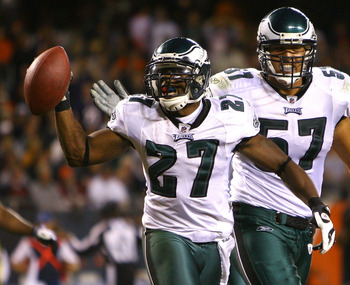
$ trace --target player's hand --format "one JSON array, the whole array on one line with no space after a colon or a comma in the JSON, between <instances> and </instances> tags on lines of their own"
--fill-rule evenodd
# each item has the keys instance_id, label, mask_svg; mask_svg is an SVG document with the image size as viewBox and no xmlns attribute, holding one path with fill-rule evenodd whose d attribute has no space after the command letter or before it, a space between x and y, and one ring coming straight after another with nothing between
<instances>
[{"instance_id":1,"label":"player's hand","mask_svg":"<svg viewBox=\"0 0 350 285\"><path fill-rule=\"evenodd\" d=\"M319 249L321 254L325 253L332 247L335 242L335 230L332 222L330 218L330 210L328 206L324 205L319 197L314 197L309 200L309 204L311 209L313 213L313 217L311 218L311 222L315 224L321 231L322 238L322 242L314 247L314 251Z\"/></svg>"},{"instance_id":2,"label":"player's hand","mask_svg":"<svg viewBox=\"0 0 350 285\"><path fill-rule=\"evenodd\" d=\"M119 80L114 80L114 85L117 92L116 94L103 80L99 80L98 82L94 83L90 91L93 101L97 108L108 116L111 115L116 105L122 100L129 96L128 92Z\"/></svg>"},{"instance_id":3,"label":"player's hand","mask_svg":"<svg viewBox=\"0 0 350 285\"><path fill-rule=\"evenodd\" d=\"M55 233L44 225L42 225L34 227L32 235L40 242L45 245L49 246L49 245L56 249L57 245L57 237Z\"/></svg>"}]
</instances>

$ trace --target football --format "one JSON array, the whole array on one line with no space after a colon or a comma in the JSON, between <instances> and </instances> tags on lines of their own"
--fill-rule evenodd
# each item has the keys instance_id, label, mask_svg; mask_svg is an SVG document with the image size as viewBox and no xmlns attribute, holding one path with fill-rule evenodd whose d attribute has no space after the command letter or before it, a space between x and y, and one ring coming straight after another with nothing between
<instances>
[{"instance_id":1,"label":"football","mask_svg":"<svg viewBox=\"0 0 350 285\"><path fill-rule=\"evenodd\" d=\"M60 46L55 46L43 52L38 56L36 57L27 70L24 80L24 94L25 100L30 110L33 115L40 115L53 109L63 98L71 80L71 72L69 58L64 48Z\"/></svg>"}]
</instances>

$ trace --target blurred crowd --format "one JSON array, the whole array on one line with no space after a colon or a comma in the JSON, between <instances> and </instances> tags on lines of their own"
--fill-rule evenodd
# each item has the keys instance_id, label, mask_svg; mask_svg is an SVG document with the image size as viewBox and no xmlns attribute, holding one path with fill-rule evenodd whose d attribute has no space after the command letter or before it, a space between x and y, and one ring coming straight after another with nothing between
<instances>
[{"instance_id":1,"label":"blurred crowd","mask_svg":"<svg viewBox=\"0 0 350 285\"><path fill-rule=\"evenodd\" d=\"M126 0L73 1L65 0L0 0L0 200L34 222L41 213L53 215L62 228L63 237L72 234L81 239L100 218L99 214L109 200L121 206L138 227L143 206L144 180L141 165L133 150L107 164L77 169L67 166L56 136L53 111L41 116L32 116L25 103L23 92L23 81L26 70L35 57L48 48L59 45L64 47L69 57L74 76L70 86L72 108L87 132L105 127L108 119L93 105L89 92L93 83L101 79L111 86L114 79L119 78L130 93L144 93L143 79L145 66L155 47L166 39L177 36L185 36L194 39L207 49L212 63L212 74L230 67L259 67L256 52L256 29L261 18L271 10L280 6L278 2L270 1L269 6L261 10L261 1L248 1L244 5L241 1L177 0L166 1ZM333 17L332 28L321 24L317 12L307 5L297 7L304 11L314 23L318 36L317 66L331 66L350 74L350 62L347 58L350 51L350 27L347 17ZM340 160L331 152L326 162L324 196L329 202L347 201L349 191L349 172ZM0 231L1 246L10 254L18 244L18 238ZM77 272L96 267L87 259L83 260ZM11 273L10 282L17 282L17 273ZM344 248L349 248L349 242L345 238Z\"/></svg>"}]
</instances>

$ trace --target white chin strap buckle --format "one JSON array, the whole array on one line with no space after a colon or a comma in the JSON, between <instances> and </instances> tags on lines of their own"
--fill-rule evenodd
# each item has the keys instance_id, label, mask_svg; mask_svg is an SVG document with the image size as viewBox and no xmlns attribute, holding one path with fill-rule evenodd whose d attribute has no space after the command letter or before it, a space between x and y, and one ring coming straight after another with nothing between
<instances>
[{"instance_id":1,"label":"white chin strap buckle","mask_svg":"<svg viewBox=\"0 0 350 285\"><path fill-rule=\"evenodd\" d=\"M294 85L297 81L301 79L300 77L295 77L297 76L293 77L293 83L292 81L292 77L275 77L277 81L283 85L285 85L289 86L293 84Z\"/></svg>"},{"instance_id":2,"label":"white chin strap buckle","mask_svg":"<svg viewBox=\"0 0 350 285\"><path fill-rule=\"evenodd\" d=\"M172 98L168 99L162 98L159 99L160 104L167 110L170 111L178 111L182 109L187 105L189 97L188 93L187 95L179 96Z\"/></svg>"}]
</instances>

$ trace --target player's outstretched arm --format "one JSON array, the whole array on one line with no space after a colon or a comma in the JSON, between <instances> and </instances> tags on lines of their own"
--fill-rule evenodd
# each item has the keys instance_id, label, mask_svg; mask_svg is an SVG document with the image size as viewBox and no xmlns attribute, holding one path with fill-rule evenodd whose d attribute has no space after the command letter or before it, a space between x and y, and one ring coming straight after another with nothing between
<instances>
[{"instance_id":1,"label":"player's outstretched arm","mask_svg":"<svg viewBox=\"0 0 350 285\"><path fill-rule=\"evenodd\" d=\"M63 151L69 165L73 167L90 165L105 162L114 158L126 150L129 146L128 141L107 128L97 131L87 135L79 122L75 118L70 106L69 97L69 91L60 103L56 106L55 111L56 124L57 134Z\"/></svg>"},{"instance_id":2,"label":"player's outstretched arm","mask_svg":"<svg viewBox=\"0 0 350 285\"><path fill-rule=\"evenodd\" d=\"M42 243L46 245L50 245L55 246L57 241L56 234L52 231L44 226L40 226L36 227L30 222L25 219L16 212L0 203L0 227L8 232L16 234L25 235L29 236L32 235Z\"/></svg>"},{"instance_id":3,"label":"player's outstretched arm","mask_svg":"<svg viewBox=\"0 0 350 285\"><path fill-rule=\"evenodd\" d=\"M17 234L26 235L31 235L34 227L33 224L28 221L22 217L17 213L11 209L0 203L0 227L8 232Z\"/></svg>"},{"instance_id":4,"label":"player's outstretched arm","mask_svg":"<svg viewBox=\"0 0 350 285\"><path fill-rule=\"evenodd\" d=\"M267 170L272 171L279 175L284 182L296 196L309 206L312 211L313 215L311 220L315 225L321 229L322 237L322 247L320 251L321 255L325 253L333 246L335 239L335 232L332 221L330 219L330 210L321 200L315 187L312 181L303 169L295 163L270 140L263 136L257 135L249 140L246 144L243 145L237 150L252 160L257 166Z\"/></svg>"}]
</instances>

